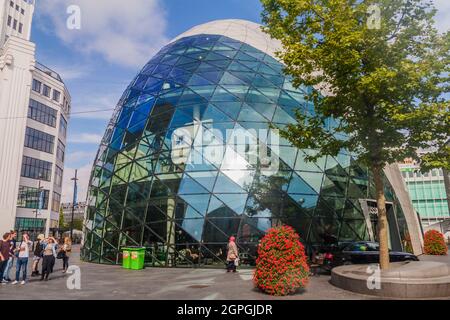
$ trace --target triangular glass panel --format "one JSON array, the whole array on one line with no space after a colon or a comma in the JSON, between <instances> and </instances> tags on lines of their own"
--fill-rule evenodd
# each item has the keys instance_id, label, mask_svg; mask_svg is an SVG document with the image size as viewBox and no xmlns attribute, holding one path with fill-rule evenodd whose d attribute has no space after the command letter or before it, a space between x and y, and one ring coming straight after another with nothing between
<instances>
[{"instance_id":1,"label":"triangular glass panel","mask_svg":"<svg viewBox=\"0 0 450 320\"><path fill-rule=\"evenodd\" d=\"M202 216L206 215L207 210L208 208L209 202L211 195L208 193L204 194L194 195L185 195L187 194L181 195L180 193L180 197L187 203L199 212Z\"/></svg>"},{"instance_id":2,"label":"triangular glass panel","mask_svg":"<svg viewBox=\"0 0 450 320\"><path fill-rule=\"evenodd\" d=\"M218 71L202 72L197 72L198 75L208 80L213 83L218 83L222 77L223 73L223 71L216 70Z\"/></svg>"},{"instance_id":3,"label":"triangular glass panel","mask_svg":"<svg viewBox=\"0 0 450 320\"><path fill-rule=\"evenodd\" d=\"M219 173L215 186L214 191L214 193L245 193L245 192L239 185L235 183L230 179L222 173Z\"/></svg>"},{"instance_id":4,"label":"triangular glass panel","mask_svg":"<svg viewBox=\"0 0 450 320\"><path fill-rule=\"evenodd\" d=\"M213 212L222 207L225 207L224 203L222 202L217 198L213 195L212 195L210 200L208 210L207 212Z\"/></svg>"},{"instance_id":5,"label":"triangular glass panel","mask_svg":"<svg viewBox=\"0 0 450 320\"><path fill-rule=\"evenodd\" d=\"M244 100L246 96L249 89L249 87L245 85L221 85L221 86L233 95L237 97L241 100Z\"/></svg>"},{"instance_id":6,"label":"triangular glass panel","mask_svg":"<svg viewBox=\"0 0 450 320\"><path fill-rule=\"evenodd\" d=\"M275 113L273 120L274 123L287 124L295 124L298 122L293 118L280 107L278 107Z\"/></svg>"},{"instance_id":7,"label":"triangular glass panel","mask_svg":"<svg viewBox=\"0 0 450 320\"><path fill-rule=\"evenodd\" d=\"M236 119L238 116L239 115L242 104L241 102L214 102L214 105L219 109L225 113L233 119Z\"/></svg>"},{"instance_id":8,"label":"triangular glass panel","mask_svg":"<svg viewBox=\"0 0 450 320\"><path fill-rule=\"evenodd\" d=\"M246 98L247 103L248 102L259 103L265 103L269 104L273 103L271 100L259 91L255 89L250 89Z\"/></svg>"},{"instance_id":9,"label":"triangular glass panel","mask_svg":"<svg viewBox=\"0 0 450 320\"><path fill-rule=\"evenodd\" d=\"M312 194L316 194L315 190L310 187L303 179L296 174L294 173L291 179L288 190L288 193L293 193Z\"/></svg>"},{"instance_id":10,"label":"triangular glass panel","mask_svg":"<svg viewBox=\"0 0 450 320\"><path fill-rule=\"evenodd\" d=\"M227 59L223 59L225 60L208 61L208 63L217 67L221 69L226 69L229 65L231 62L231 60Z\"/></svg>"},{"instance_id":11,"label":"triangular glass panel","mask_svg":"<svg viewBox=\"0 0 450 320\"><path fill-rule=\"evenodd\" d=\"M189 176L204 187L209 191L212 191L215 183L218 172L219 171L199 171L197 172L189 172Z\"/></svg>"},{"instance_id":12,"label":"triangular glass panel","mask_svg":"<svg viewBox=\"0 0 450 320\"><path fill-rule=\"evenodd\" d=\"M215 123L224 122L229 122L234 121L225 114L211 104L210 104L203 115L202 120L202 121L207 122L217 122Z\"/></svg>"},{"instance_id":13,"label":"triangular glass panel","mask_svg":"<svg viewBox=\"0 0 450 320\"><path fill-rule=\"evenodd\" d=\"M196 104L203 103L207 102L207 100L199 95L197 94L193 91L189 89L185 89L185 90L183 93L183 94L178 101L177 105L183 105Z\"/></svg>"},{"instance_id":14,"label":"triangular glass panel","mask_svg":"<svg viewBox=\"0 0 450 320\"><path fill-rule=\"evenodd\" d=\"M230 71L230 75L231 74L240 79L248 85L250 85L254 86L253 80L255 76L255 73L251 71L245 72L247 71Z\"/></svg>"},{"instance_id":15,"label":"triangular glass panel","mask_svg":"<svg viewBox=\"0 0 450 320\"><path fill-rule=\"evenodd\" d=\"M344 197L346 194L346 190L347 178L336 176L334 176L324 175L324 179L321 192L322 195L335 196L339 196Z\"/></svg>"},{"instance_id":16,"label":"triangular glass panel","mask_svg":"<svg viewBox=\"0 0 450 320\"><path fill-rule=\"evenodd\" d=\"M261 63L260 61L240 61L240 63L250 69L252 72L257 73L258 68Z\"/></svg>"},{"instance_id":17,"label":"triangular glass panel","mask_svg":"<svg viewBox=\"0 0 450 320\"><path fill-rule=\"evenodd\" d=\"M215 101L234 102L238 102L241 100L229 92L221 87L217 87L217 88L211 100L215 102Z\"/></svg>"},{"instance_id":18,"label":"triangular glass panel","mask_svg":"<svg viewBox=\"0 0 450 320\"><path fill-rule=\"evenodd\" d=\"M324 174L323 173L315 172L310 172L296 171L297 174L313 188L315 192L319 193L321 189L322 182Z\"/></svg>"},{"instance_id":19,"label":"triangular glass panel","mask_svg":"<svg viewBox=\"0 0 450 320\"><path fill-rule=\"evenodd\" d=\"M248 61L258 61L257 59L241 51L235 56L236 61L237 60Z\"/></svg>"},{"instance_id":20,"label":"triangular glass panel","mask_svg":"<svg viewBox=\"0 0 450 320\"><path fill-rule=\"evenodd\" d=\"M206 99L208 99L214 94L216 87L216 85L208 85L204 86L196 86L190 87L194 92L203 97Z\"/></svg>"},{"instance_id":21,"label":"triangular glass panel","mask_svg":"<svg viewBox=\"0 0 450 320\"><path fill-rule=\"evenodd\" d=\"M246 203L248 196L248 194L225 194L215 193L215 195L237 214L240 215L243 213Z\"/></svg>"},{"instance_id":22,"label":"triangular glass panel","mask_svg":"<svg viewBox=\"0 0 450 320\"><path fill-rule=\"evenodd\" d=\"M204 223L204 219L186 219L182 221L181 226L185 232L189 234L191 237L200 242L202 239Z\"/></svg>"},{"instance_id":23,"label":"triangular glass panel","mask_svg":"<svg viewBox=\"0 0 450 320\"><path fill-rule=\"evenodd\" d=\"M247 104L257 111L259 113L265 117L266 119L271 120L274 114L276 109L276 105L274 104L259 103L247 102Z\"/></svg>"},{"instance_id":24,"label":"triangular glass panel","mask_svg":"<svg viewBox=\"0 0 450 320\"><path fill-rule=\"evenodd\" d=\"M239 72L248 72L253 74L255 73L254 70L251 69L247 67L241 63L237 62L238 61L233 61L228 68L228 71Z\"/></svg>"},{"instance_id":25,"label":"triangular glass panel","mask_svg":"<svg viewBox=\"0 0 450 320\"><path fill-rule=\"evenodd\" d=\"M220 82L220 84L229 85L247 85L247 83L234 76L228 72L225 72Z\"/></svg>"},{"instance_id":26,"label":"triangular glass panel","mask_svg":"<svg viewBox=\"0 0 450 320\"><path fill-rule=\"evenodd\" d=\"M304 158L308 155L314 156L313 155L317 154L317 152L313 150L309 150L305 149L299 152L296 162L295 166L295 170L308 171L322 172L324 168L325 164L326 157L322 157L318 159L318 160L314 162L308 161Z\"/></svg>"},{"instance_id":27,"label":"triangular glass panel","mask_svg":"<svg viewBox=\"0 0 450 320\"><path fill-rule=\"evenodd\" d=\"M172 68L172 66L160 65L158 65L153 71L152 76L162 78L166 78L170 72Z\"/></svg>"},{"instance_id":28,"label":"triangular glass panel","mask_svg":"<svg viewBox=\"0 0 450 320\"><path fill-rule=\"evenodd\" d=\"M244 104L241 110L240 114L238 118L238 121L243 121L262 122L267 122L268 120L261 115L252 108L246 104Z\"/></svg>"},{"instance_id":29,"label":"triangular glass panel","mask_svg":"<svg viewBox=\"0 0 450 320\"><path fill-rule=\"evenodd\" d=\"M200 193L208 194L208 191L205 189L198 183L189 176L185 175L182 180L180 184L180 186L178 192L179 195L188 194L202 194Z\"/></svg>"},{"instance_id":30,"label":"triangular glass panel","mask_svg":"<svg viewBox=\"0 0 450 320\"><path fill-rule=\"evenodd\" d=\"M214 84L210 81L206 79L195 74L194 74L189 81L187 85L190 86L199 86L212 85Z\"/></svg>"}]
</instances>

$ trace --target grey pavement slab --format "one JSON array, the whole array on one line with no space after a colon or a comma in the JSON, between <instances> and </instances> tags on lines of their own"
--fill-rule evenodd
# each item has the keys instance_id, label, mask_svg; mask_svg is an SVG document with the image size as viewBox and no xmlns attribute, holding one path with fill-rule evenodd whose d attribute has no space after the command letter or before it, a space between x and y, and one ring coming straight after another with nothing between
<instances>
[{"instance_id":1,"label":"grey pavement slab","mask_svg":"<svg viewBox=\"0 0 450 320\"><path fill-rule=\"evenodd\" d=\"M76 247L69 263L79 266L81 273L81 290L69 290L66 283L71 275L61 274L62 262L58 260L55 269L48 282L40 282L39 279L33 278L25 285L15 285L9 284L0 286L0 300L7 299L57 299L80 300L96 299L133 300L229 300L233 299L244 300L307 300L316 299L320 300L341 299L351 300L370 299L378 299L367 295L357 294L337 288L330 284L330 276L326 275L315 276L311 277L309 286L304 290L294 295L286 297L271 297L253 288L251 269L241 269L238 274L228 273L220 269L152 268L136 271L123 269L119 266L93 264L80 261ZM31 269L31 259L29 266Z\"/></svg>"}]
</instances>

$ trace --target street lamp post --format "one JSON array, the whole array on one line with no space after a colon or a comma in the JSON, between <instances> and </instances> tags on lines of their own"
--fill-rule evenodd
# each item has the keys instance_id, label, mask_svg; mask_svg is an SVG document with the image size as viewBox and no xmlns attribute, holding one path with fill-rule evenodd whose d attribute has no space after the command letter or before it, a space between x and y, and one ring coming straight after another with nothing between
<instances>
[{"instance_id":1,"label":"street lamp post","mask_svg":"<svg viewBox=\"0 0 450 320\"><path fill-rule=\"evenodd\" d=\"M77 181L79 180L77 177L77 170L75 170L75 177L70 180L74 181L73 197L72 210L71 214L70 233L70 238L72 242L73 240L73 230L74 216L74 212L75 206L77 199Z\"/></svg>"},{"instance_id":2,"label":"street lamp post","mask_svg":"<svg viewBox=\"0 0 450 320\"><path fill-rule=\"evenodd\" d=\"M38 187L38 203L37 207L35 211L34 228L34 239L36 242L37 238L37 222L39 210L41 209L41 200L43 189L45 187L41 186L41 182L42 174L39 174Z\"/></svg>"}]
</instances>

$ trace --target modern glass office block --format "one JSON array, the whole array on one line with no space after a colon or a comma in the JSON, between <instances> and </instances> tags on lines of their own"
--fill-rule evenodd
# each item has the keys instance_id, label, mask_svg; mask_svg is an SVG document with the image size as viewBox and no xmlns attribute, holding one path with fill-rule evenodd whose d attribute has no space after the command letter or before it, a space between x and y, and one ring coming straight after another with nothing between
<instances>
[{"instance_id":1,"label":"modern glass office block","mask_svg":"<svg viewBox=\"0 0 450 320\"><path fill-rule=\"evenodd\" d=\"M108 127L97 155L90 182L85 239L82 255L85 261L115 264L121 261L121 248L127 246L146 246L146 265L159 266L222 266L226 258L226 247L229 236L236 236L243 264L254 264L258 242L268 228L281 224L291 225L297 230L308 249L337 241L376 240L376 218L373 214L374 184L369 180L367 168L360 166L355 158L343 151L336 157L327 156L314 163L305 161L305 156L315 151L298 149L276 134L276 129L295 122L295 111L312 113L315 108L303 98L309 88L294 89L290 80L282 74L283 65L271 56L248 44L225 36L213 34L199 34L182 38L166 46L148 62L126 90ZM401 248L407 229L403 213L387 180L387 199L391 204L391 242ZM272 164L277 170L268 173Z\"/></svg>"}]
</instances>

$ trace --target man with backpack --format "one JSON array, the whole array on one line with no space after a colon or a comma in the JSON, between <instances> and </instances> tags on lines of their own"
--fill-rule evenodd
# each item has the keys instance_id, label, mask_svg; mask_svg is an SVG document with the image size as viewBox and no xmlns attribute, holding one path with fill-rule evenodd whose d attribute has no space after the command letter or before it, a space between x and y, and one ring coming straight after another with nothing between
<instances>
[{"instance_id":1,"label":"man with backpack","mask_svg":"<svg viewBox=\"0 0 450 320\"><path fill-rule=\"evenodd\" d=\"M11 230L10 233L10 241L9 239L10 247L10 252L6 267L2 275L0 273L0 276L2 276L2 282L10 282L11 280L9 275L11 270L13 266L15 255L14 256L16 245L16 243L17 231Z\"/></svg>"},{"instance_id":2,"label":"man with backpack","mask_svg":"<svg viewBox=\"0 0 450 320\"><path fill-rule=\"evenodd\" d=\"M4 276L3 275L3 273L8 263L9 258L10 254L10 241L9 243L10 237L10 233L5 233L0 241L0 275ZM1 284L6 283L6 281L2 279L1 280Z\"/></svg>"},{"instance_id":3,"label":"man with backpack","mask_svg":"<svg viewBox=\"0 0 450 320\"><path fill-rule=\"evenodd\" d=\"M42 259L42 255L44 248L44 244L41 242L44 240L44 236L45 235L41 234L37 237L37 241L35 245L34 252L33 261L32 272L31 276L33 277L41 275L40 274L38 269L40 260Z\"/></svg>"}]
</instances>

